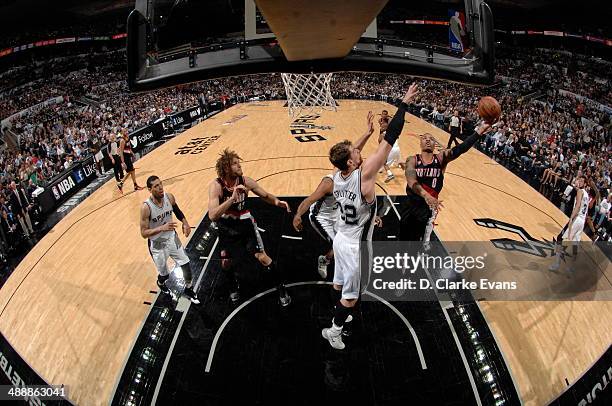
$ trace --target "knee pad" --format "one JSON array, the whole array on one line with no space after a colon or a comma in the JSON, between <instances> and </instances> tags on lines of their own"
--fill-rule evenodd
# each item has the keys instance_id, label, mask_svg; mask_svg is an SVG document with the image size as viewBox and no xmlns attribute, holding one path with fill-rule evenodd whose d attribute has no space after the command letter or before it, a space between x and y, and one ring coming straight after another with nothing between
<instances>
[{"instance_id":1,"label":"knee pad","mask_svg":"<svg viewBox=\"0 0 612 406\"><path fill-rule=\"evenodd\" d=\"M223 270L228 270L231 268L232 264L232 260L230 255L228 251L224 250L222 250L220 254L221 258L221 266Z\"/></svg>"}]
</instances>

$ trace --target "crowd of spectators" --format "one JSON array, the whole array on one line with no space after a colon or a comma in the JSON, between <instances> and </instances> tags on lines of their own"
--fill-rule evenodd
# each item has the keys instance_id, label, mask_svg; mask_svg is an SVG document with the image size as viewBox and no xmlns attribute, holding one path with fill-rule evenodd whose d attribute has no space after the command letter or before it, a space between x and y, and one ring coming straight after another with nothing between
<instances>
[{"instance_id":1,"label":"crowd of spectators","mask_svg":"<svg viewBox=\"0 0 612 406\"><path fill-rule=\"evenodd\" d=\"M584 65L565 54L538 50L530 56L519 50L515 59L501 53L498 72L509 79L487 90L454 83L421 80L421 91L413 106L415 113L445 129L452 114L459 110L466 128L477 120L475 105L484 92L496 97L503 107L502 121L483 141L482 148L493 157L506 164L553 199L563 199L566 188L578 175L585 174L595 183L602 197L595 210L608 208L604 217L594 218L593 231L598 227L609 227L609 200L604 200L610 193L610 116L598 109L596 103L583 103L571 96L560 93L560 89L588 97L610 106L609 91L607 97L588 91L589 88L610 88L593 81L611 78L610 64L603 62L591 63L587 69L580 70ZM85 57L94 63L77 64L77 69L69 73L53 74L53 70L45 77L0 92L0 120L53 97L59 97L61 102L33 110L11 120L11 133L18 137L18 149L4 148L0 154L0 204L1 213L9 230L25 237L35 236L32 231L10 203L12 181L23 188L24 205L33 210L34 224L38 221L32 192L75 162L98 150L113 135L133 131L168 115L196 105L201 95L210 101L246 100L254 98L276 99L286 97L279 74L259 75L212 80L139 94L129 94L125 80L125 52L115 52ZM332 83L332 92L335 98L356 98L389 100L399 97L412 79L407 76L358 73L337 73ZM569 57L574 62L576 75L582 75L582 81L576 82L565 67ZM544 82L554 86L538 87L539 93L534 97L534 86Z\"/></svg>"},{"instance_id":2,"label":"crowd of spectators","mask_svg":"<svg viewBox=\"0 0 612 406\"><path fill-rule=\"evenodd\" d=\"M514 47L510 49L500 48L501 52L497 55L496 72L499 75L507 76L527 81L532 85L541 84L558 90L562 89L610 106L612 101L612 62L597 58L593 58L561 51L553 51L546 49L529 49Z\"/></svg>"}]
</instances>

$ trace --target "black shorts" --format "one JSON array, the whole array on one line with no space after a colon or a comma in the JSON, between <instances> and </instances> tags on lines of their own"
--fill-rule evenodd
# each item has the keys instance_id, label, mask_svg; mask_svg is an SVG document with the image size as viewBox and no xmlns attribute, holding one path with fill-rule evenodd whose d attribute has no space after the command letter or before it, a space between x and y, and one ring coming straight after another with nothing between
<instances>
[{"instance_id":1,"label":"black shorts","mask_svg":"<svg viewBox=\"0 0 612 406\"><path fill-rule=\"evenodd\" d=\"M422 197L413 195L408 195L406 200L401 203L399 212L401 217L400 226L400 240L405 241L421 241L425 233L428 222L432 215L432 211Z\"/></svg>"},{"instance_id":2,"label":"black shorts","mask_svg":"<svg viewBox=\"0 0 612 406\"><path fill-rule=\"evenodd\" d=\"M124 153L123 155L124 159L124 162L126 166L126 172L129 172L127 173L134 171L134 168L132 160L132 154L128 154Z\"/></svg>"},{"instance_id":3,"label":"black shorts","mask_svg":"<svg viewBox=\"0 0 612 406\"><path fill-rule=\"evenodd\" d=\"M246 250L248 254L253 255L264 251L264 245L255 220L250 214L249 217L242 220L221 218L216 222L218 227L219 235L219 242L220 250L228 252L232 257L237 256L240 251Z\"/></svg>"}]
</instances>

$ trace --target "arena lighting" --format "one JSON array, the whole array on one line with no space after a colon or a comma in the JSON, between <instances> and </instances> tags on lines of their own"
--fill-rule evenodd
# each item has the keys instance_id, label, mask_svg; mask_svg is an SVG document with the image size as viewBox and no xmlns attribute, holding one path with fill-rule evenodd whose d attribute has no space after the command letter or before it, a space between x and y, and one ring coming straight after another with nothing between
<instances>
[{"instance_id":1,"label":"arena lighting","mask_svg":"<svg viewBox=\"0 0 612 406\"><path fill-rule=\"evenodd\" d=\"M240 52L240 59L243 60L248 59L247 47L248 43L247 41L241 41L239 42Z\"/></svg>"},{"instance_id":2,"label":"arena lighting","mask_svg":"<svg viewBox=\"0 0 612 406\"><path fill-rule=\"evenodd\" d=\"M189 55L189 66L190 68L194 68L196 65L196 55L195 51L191 50L188 55Z\"/></svg>"},{"instance_id":3,"label":"arena lighting","mask_svg":"<svg viewBox=\"0 0 612 406\"><path fill-rule=\"evenodd\" d=\"M378 39L376 41L376 51L377 49L376 55L380 57L384 56L383 52L384 48L383 41L384 40Z\"/></svg>"}]
</instances>

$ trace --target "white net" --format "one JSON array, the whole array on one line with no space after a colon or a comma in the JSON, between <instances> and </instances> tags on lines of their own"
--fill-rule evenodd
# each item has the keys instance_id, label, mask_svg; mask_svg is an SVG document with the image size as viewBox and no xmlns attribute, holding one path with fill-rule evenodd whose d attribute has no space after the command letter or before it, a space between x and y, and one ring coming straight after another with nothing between
<instances>
[{"instance_id":1,"label":"white net","mask_svg":"<svg viewBox=\"0 0 612 406\"><path fill-rule=\"evenodd\" d=\"M336 104L331 94L330 86L333 73L313 74L304 74L282 73L282 78L286 92L289 116L294 117L302 113L325 110L331 110L336 111Z\"/></svg>"}]
</instances>

